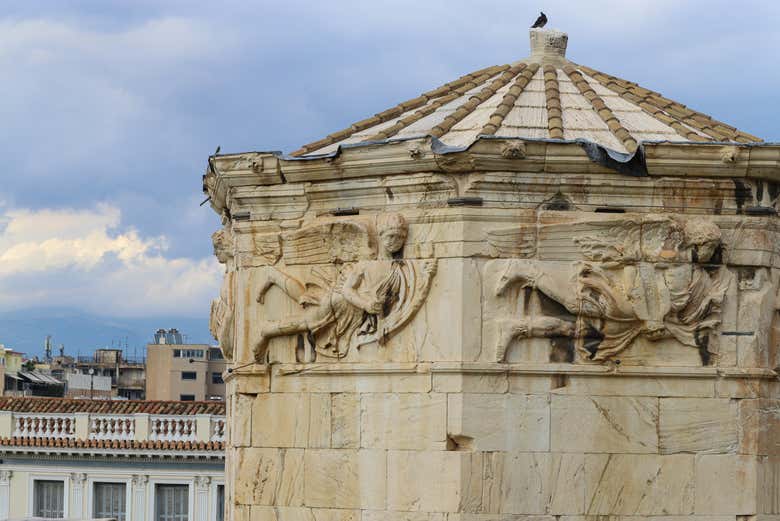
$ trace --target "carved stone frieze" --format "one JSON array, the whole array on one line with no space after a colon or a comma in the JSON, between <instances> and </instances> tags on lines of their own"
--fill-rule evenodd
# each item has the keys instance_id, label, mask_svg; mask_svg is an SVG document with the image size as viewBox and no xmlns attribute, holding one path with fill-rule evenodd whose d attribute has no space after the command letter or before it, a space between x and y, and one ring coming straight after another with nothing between
<instances>
[{"instance_id":1,"label":"carved stone frieze","mask_svg":"<svg viewBox=\"0 0 780 521\"><path fill-rule=\"evenodd\" d=\"M220 263L225 265L226 269L219 298L212 301L209 324L210 332L218 342L224 356L229 360L233 358L235 338L236 276L235 257L235 246L232 234L227 227L214 233L212 237L215 255Z\"/></svg>"},{"instance_id":2,"label":"carved stone frieze","mask_svg":"<svg viewBox=\"0 0 780 521\"><path fill-rule=\"evenodd\" d=\"M497 299L506 298L510 287L519 285L529 290L513 296L524 299L516 316L496 318L498 327L495 361L504 361L508 346L517 337L572 338L583 360L604 360L615 356L630 346L635 339L642 337L653 342L670 338L699 350L705 364L717 353L715 329L719 326L721 305L731 278L729 271L721 265L722 238L720 229L712 222L702 219L678 219L660 216L600 221L553 224L531 229L517 231L512 242L508 231L488 234L498 251L536 258L516 259L505 263L494 292ZM569 263L538 259L540 251L551 256L554 247L570 260L573 243L579 249L580 259ZM560 306L557 314L552 315L541 310L538 293Z\"/></svg>"},{"instance_id":3,"label":"carved stone frieze","mask_svg":"<svg viewBox=\"0 0 780 521\"><path fill-rule=\"evenodd\" d=\"M276 286L297 305L299 311L279 320L266 320L259 324L259 337L254 349L254 360L265 361L268 343L274 337L300 335L306 345L305 361L312 361L315 352L328 357L343 358L351 348L374 342L383 345L414 316L426 298L436 267L435 260L407 260L402 257L408 231L406 222L400 214L390 213L378 216L375 226L375 238L367 223L359 221L318 222L295 231L282 234L282 261L285 266L306 265L311 268L304 277L292 275L282 267L266 267L256 298L258 304L264 307L266 292ZM319 264L338 266L334 276L315 267Z\"/></svg>"}]
</instances>

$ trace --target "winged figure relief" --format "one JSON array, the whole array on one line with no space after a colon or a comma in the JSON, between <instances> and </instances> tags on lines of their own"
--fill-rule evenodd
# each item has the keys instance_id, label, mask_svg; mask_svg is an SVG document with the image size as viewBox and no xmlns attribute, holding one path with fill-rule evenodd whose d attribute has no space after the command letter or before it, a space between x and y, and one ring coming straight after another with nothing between
<instances>
[{"instance_id":1,"label":"winged figure relief","mask_svg":"<svg viewBox=\"0 0 780 521\"><path fill-rule=\"evenodd\" d=\"M660 216L646 218L548 225L540 226L537 251L572 251L557 239L568 233L568 241L580 247L580 260L564 266L559 263L553 266L537 259L515 259L510 261L496 288L496 296L503 296L510 285L521 284L539 291L565 308L569 317L513 317L503 321L497 348L497 358L502 361L513 338L566 336L578 339L577 348L586 359L603 360L622 352L641 336L652 341L670 337L698 349L706 361L716 348L709 342L710 334L720 323L720 309L731 275L725 268L713 264L722 245L721 230L712 222L698 219L682 220ZM575 235L572 230L587 230L585 234ZM552 246L545 244L547 238L554 238Z\"/></svg>"},{"instance_id":2,"label":"winged figure relief","mask_svg":"<svg viewBox=\"0 0 780 521\"><path fill-rule=\"evenodd\" d=\"M222 229L212 235L213 246L215 255L221 264L225 264L226 268L219 298L212 301L209 322L209 329L212 335L216 339L225 358L229 360L233 358L234 348L235 306L236 302L235 295L236 273L235 269L234 252L235 245L232 234L226 229Z\"/></svg>"},{"instance_id":3,"label":"winged figure relief","mask_svg":"<svg viewBox=\"0 0 780 521\"><path fill-rule=\"evenodd\" d=\"M312 264L324 264L352 262L372 257L374 253L370 243L370 236L368 228L364 223L337 221L313 225L282 234L282 254L286 265Z\"/></svg>"},{"instance_id":4,"label":"winged figure relief","mask_svg":"<svg viewBox=\"0 0 780 521\"><path fill-rule=\"evenodd\" d=\"M338 222L313 226L282 236L283 259L286 264L342 264L335 281L316 269L310 270L309 280L302 280L276 268L267 268L266 277L259 290L257 302L264 305L265 293L275 285L298 304L301 312L277 321L267 321L261 325L259 339L254 350L255 360L265 360L268 342L277 336L303 335L316 353L342 359L351 348L375 341L382 345L414 316L425 300L436 268L436 260L405 260L402 254L407 235L407 224L401 215L392 213L380 216L377 223L376 254L370 247L371 242L368 227L361 223Z\"/></svg>"},{"instance_id":5,"label":"winged figure relief","mask_svg":"<svg viewBox=\"0 0 780 521\"><path fill-rule=\"evenodd\" d=\"M490 255L496 257L507 257L530 258L535 255L537 238L535 225L515 227L493 230L487 232L487 241L490 248Z\"/></svg>"}]
</instances>

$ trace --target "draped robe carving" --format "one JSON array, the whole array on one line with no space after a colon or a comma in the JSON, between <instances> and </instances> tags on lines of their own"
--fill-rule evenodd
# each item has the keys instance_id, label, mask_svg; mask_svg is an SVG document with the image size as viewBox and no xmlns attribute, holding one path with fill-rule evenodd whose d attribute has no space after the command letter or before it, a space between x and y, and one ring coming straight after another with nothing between
<instances>
[{"instance_id":1,"label":"draped robe carving","mask_svg":"<svg viewBox=\"0 0 780 521\"><path fill-rule=\"evenodd\" d=\"M556 265L554 269L544 261L525 259L511 260L496 289L496 295L502 297L510 285L519 284L539 291L561 305L572 316L566 317L538 316L523 318L515 317L501 320L496 359L505 360L507 346L517 337L571 337L577 339L577 348L585 359L604 360L617 355L640 336L653 341L669 338L699 349L705 362L718 350L711 342L711 333L720 323L719 311L730 279L728 271L715 263L721 244L720 230L710 222L698 220L681 221L664 217L652 217L641 220L623 220L587 223L548 225L545 233L555 236L554 228L592 228L597 232L575 236L572 241L580 248L583 259L566 266ZM524 244L534 243L534 231L522 234ZM538 252L540 246L538 236L531 251Z\"/></svg>"},{"instance_id":2,"label":"draped robe carving","mask_svg":"<svg viewBox=\"0 0 780 521\"><path fill-rule=\"evenodd\" d=\"M395 332L410 320L425 300L436 268L436 261L403 259L401 255L407 232L406 224L400 214L388 214L380 217L377 226L378 255L374 255L369 246L368 228L358 223L326 223L305 228L283 237L283 259L287 265L303 264L305 260L318 259L334 262L351 261L358 257L364 259L342 264L335 281L314 269L308 278L304 280L275 267L268 267L257 298L258 303L265 304L265 294L272 286L277 286L300 306L301 312L277 321L266 321L260 325L260 338L255 346L254 355L256 360L262 361L266 354L268 341L275 337L301 334L316 352L326 356L338 358L345 357L350 348L376 341L380 345L384 345Z\"/></svg>"}]
</instances>

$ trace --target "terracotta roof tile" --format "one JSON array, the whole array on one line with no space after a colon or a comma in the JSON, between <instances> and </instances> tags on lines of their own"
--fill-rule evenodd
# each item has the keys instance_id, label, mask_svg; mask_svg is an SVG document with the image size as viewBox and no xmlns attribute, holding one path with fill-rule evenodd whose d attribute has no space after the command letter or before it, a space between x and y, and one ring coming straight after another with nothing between
<instances>
[{"instance_id":1,"label":"terracotta roof tile","mask_svg":"<svg viewBox=\"0 0 780 521\"><path fill-rule=\"evenodd\" d=\"M526 67L526 64L520 63L507 69L496 79L478 93L472 96L467 102L462 105L452 114L445 118L443 122L437 125L432 129L431 134L437 137L439 137L447 132L456 124L462 120L471 113L482 103L489 99L500 89L506 85Z\"/></svg>"},{"instance_id":2,"label":"terracotta roof tile","mask_svg":"<svg viewBox=\"0 0 780 521\"><path fill-rule=\"evenodd\" d=\"M490 76L486 74L478 77L472 81L466 82L446 95L423 107L412 114L400 120L393 125L369 137L365 141L372 141L386 139L395 135L403 129L433 112L440 107L456 99L478 85L488 80Z\"/></svg>"},{"instance_id":3,"label":"terracotta roof tile","mask_svg":"<svg viewBox=\"0 0 780 521\"><path fill-rule=\"evenodd\" d=\"M70 413L83 412L97 414L131 414L138 413L184 415L206 414L219 415L225 415L225 403L213 401L194 402L168 401L87 400L81 399L30 397L0 397L0 411L8 411L20 413Z\"/></svg>"},{"instance_id":4,"label":"terracotta roof tile","mask_svg":"<svg viewBox=\"0 0 780 521\"><path fill-rule=\"evenodd\" d=\"M623 144L626 149L632 154L637 148L638 142L635 140L600 96L598 96L593 88L579 71L572 66L564 66L563 70L568 76L583 96L589 100L592 106L599 116L605 123L609 129Z\"/></svg>"},{"instance_id":5,"label":"terracotta roof tile","mask_svg":"<svg viewBox=\"0 0 780 521\"><path fill-rule=\"evenodd\" d=\"M566 137L590 139L604 146L635 151L642 135L672 141L722 142L757 142L762 140L634 83L566 60L564 53L551 58L546 48L512 65L494 65L463 76L332 134L323 139L308 144L291 154L295 156L314 154L326 147L330 151L338 144L384 140L401 133L405 136L431 135L439 138L443 143L462 146L472 133L463 133L458 123L465 120L470 128L482 128L470 138L475 139L479 134L494 135L500 130L502 137L562 138ZM609 133L582 126L584 121L596 122L592 115L580 113L576 118L567 118L574 89L570 92L565 73L579 92L574 98L580 100L583 96L596 116L606 125ZM482 111L476 109L511 84L495 109ZM541 67L543 72L541 82L531 80ZM577 110L588 110L587 104L577 100ZM534 86L531 92L524 92L532 81ZM449 106L457 99L458 105L453 111ZM461 104L458 99L471 92ZM539 98L540 90L544 91L543 102ZM533 38L538 42L545 39Z\"/></svg>"},{"instance_id":6,"label":"terracotta roof tile","mask_svg":"<svg viewBox=\"0 0 780 521\"><path fill-rule=\"evenodd\" d=\"M507 114L511 111L517 99L539 69L539 64L533 63L523 68L519 76L517 76L513 84L503 98L499 105L489 118L488 122L484 125L480 133L487 135L493 135L498 130Z\"/></svg>"},{"instance_id":7,"label":"terracotta roof tile","mask_svg":"<svg viewBox=\"0 0 780 521\"><path fill-rule=\"evenodd\" d=\"M385 111L378 113L373 117L378 120L375 124L384 123L407 112L424 106L435 99L457 91L465 92L483 83L502 70L509 68L509 65L498 65L485 68L463 76L436 89L424 93L416 98L403 102ZM300 156L332 144L349 137L354 133L369 127L354 124L349 127L338 132L329 135L325 138L305 145L291 154L293 156ZM405 124L391 126L393 130L387 129L365 140L370 141L377 139L385 139L394 135L403 128L422 117L421 115ZM445 103L437 103L434 109L439 107Z\"/></svg>"},{"instance_id":8,"label":"terracotta roof tile","mask_svg":"<svg viewBox=\"0 0 780 521\"><path fill-rule=\"evenodd\" d=\"M224 451L225 447L223 442L157 441L134 441L78 439L31 438L11 437L9 438L0 438L0 446L11 447L62 448L85 449L89 448L104 449L128 450L141 449L149 450L206 451Z\"/></svg>"},{"instance_id":9,"label":"terracotta roof tile","mask_svg":"<svg viewBox=\"0 0 780 521\"><path fill-rule=\"evenodd\" d=\"M563 139L564 135L563 128L562 110L560 104L560 94L557 76L557 71L555 67L548 65L543 68L547 113L548 130L551 139Z\"/></svg>"},{"instance_id":10,"label":"terracotta roof tile","mask_svg":"<svg viewBox=\"0 0 780 521\"><path fill-rule=\"evenodd\" d=\"M600 83L625 99L634 103L650 114L674 128L682 136L693 141L707 141L711 140L722 141L761 142L761 138L739 131L733 127L720 122L704 114L694 111L682 104L665 97L658 93L631 83L584 66L577 66ZM708 139L685 127L682 123L712 138ZM666 118L658 117L664 113L676 123L671 122Z\"/></svg>"}]
</instances>

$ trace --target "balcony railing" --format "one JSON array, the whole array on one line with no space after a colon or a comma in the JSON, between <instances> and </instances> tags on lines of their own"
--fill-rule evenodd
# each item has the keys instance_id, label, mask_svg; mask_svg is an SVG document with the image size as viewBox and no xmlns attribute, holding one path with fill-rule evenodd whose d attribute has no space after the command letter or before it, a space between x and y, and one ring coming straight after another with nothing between
<instances>
[{"instance_id":1,"label":"balcony railing","mask_svg":"<svg viewBox=\"0 0 780 521\"><path fill-rule=\"evenodd\" d=\"M14 414L12 420L13 430L12 437L33 438L71 439L76 437L76 422L74 416L62 414L41 415L35 414Z\"/></svg>"},{"instance_id":2,"label":"balcony railing","mask_svg":"<svg viewBox=\"0 0 780 521\"><path fill-rule=\"evenodd\" d=\"M76 439L130 441L147 441L221 442L225 440L226 421L224 416L203 414L193 415L168 415L136 414L122 415L79 413L37 414L0 411L0 438L9 437L51 439Z\"/></svg>"},{"instance_id":3,"label":"balcony railing","mask_svg":"<svg viewBox=\"0 0 780 521\"><path fill-rule=\"evenodd\" d=\"M135 439L135 418L131 416L105 415L96 415L90 417L90 426L89 439L104 440L118 440L127 441Z\"/></svg>"},{"instance_id":4,"label":"balcony railing","mask_svg":"<svg viewBox=\"0 0 780 521\"><path fill-rule=\"evenodd\" d=\"M210 441L219 442L225 442L225 431L226 423L224 417L220 417L212 416L210 420L211 424L211 431Z\"/></svg>"}]
</instances>

